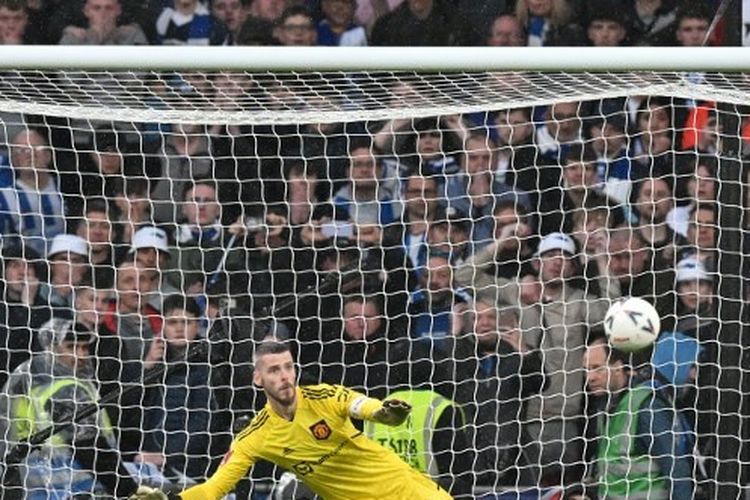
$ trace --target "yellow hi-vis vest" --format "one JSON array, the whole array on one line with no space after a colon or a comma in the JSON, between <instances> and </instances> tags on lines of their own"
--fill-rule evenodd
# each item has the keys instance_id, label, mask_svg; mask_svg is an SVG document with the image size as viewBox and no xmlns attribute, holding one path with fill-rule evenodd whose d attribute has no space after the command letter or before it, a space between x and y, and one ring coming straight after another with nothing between
<instances>
[{"instance_id":1,"label":"yellow hi-vis vest","mask_svg":"<svg viewBox=\"0 0 750 500\"><path fill-rule=\"evenodd\" d=\"M387 399L397 399L407 402L412 406L412 410L405 422L398 426L390 426L369 421L365 422L364 428L365 434L376 442L398 454L403 460L418 471L428 474L434 478L438 476L437 464L433 456L432 443L432 437L438 421L444 410L449 407L460 409L454 402L430 390L405 390L395 392L389 395Z\"/></svg>"},{"instance_id":2,"label":"yellow hi-vis vest","mask_svg":"<svg viewBox=\"0 0 750 500\"><path fill-rule=\"evenodd\" d=\"M70 386L75 386L87 394L92 405L98 400L98 394L96 390L91 384L72 377L55 379L51 384L32 387L28 395L13 397L11 415L15 429L15 437L19 440L25 439L37 432L51 426L53 422L46 409L46 405L50 398L63 389ZM111 423L105 411L99 411L99 428L105 437L111 437L113 432ZM66 444L58 433L50 437L48 444L53 446Z\"/></svg>"}]
</instances>

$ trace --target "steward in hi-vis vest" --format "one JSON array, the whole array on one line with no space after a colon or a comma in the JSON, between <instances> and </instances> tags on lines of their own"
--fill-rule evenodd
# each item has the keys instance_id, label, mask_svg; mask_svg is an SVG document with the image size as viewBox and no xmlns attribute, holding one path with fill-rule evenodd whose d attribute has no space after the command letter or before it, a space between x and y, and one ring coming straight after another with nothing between
<instances>
[{"instance_id":1,"label":"steward in hi-vis vest","mask_svg":"<svg viewBox=\"0 0 750 500\"><path fill-rule=\"evenodd\" d=\"M89 345L95 336L85 327L63 318L53 318L41 328L38 334L44 350L16 369L11 375L0 396L0 457L8 452L2 445L11 446L56 423L70 422L77 411L99 400L98 392L92 380L93 369L88 356ZM15 477L22 478L19 485L3 485L10 498L25 498L29 500L42 500L71 497L80 494L126 496L136 492L137 486L120 461L119 454L114 448L114 432L105 411L98 411L89 417L78 419L76 424L50 437L46 443L28 456Z\"/></svg>"},{"instance_id":2,"label":"steward in hi-vis vest","mask_svg":"<svg viewBox=\"0 0 750 500\"><path fill-rule=\"evenodd\" d=\"M692 473L692 442L685 421L670 402L649 381L633 380L624 354L611 348L605 339L596 339L588 345L584 358L588 389L594 403L599 409L596 416L599 433L596 466L598 478L598 497L618 500L622 499L649 500L693 498L694 483Z\"/></svg>"},{"instance_id":3,"label":"steward in hi-vis vest","mask_svg":"<svg viewBox=\"0 0 750 500\"><path fill-rule=\"evenodd\" d=\"M463 461L458 456L468 448L464 432L465 418L460 406L434 391L426 389L402 390L391 393L388 397L404 401L412 406L412 411L408 418L399 426L391 427L373 422L365 422L364 431L375 442L394 452L415 469L429 475L456 496L462 494L467 481L455 481L462 471L456 468ZM456 482L451 485L451 478Z\"/></svg>"}]
</instances>

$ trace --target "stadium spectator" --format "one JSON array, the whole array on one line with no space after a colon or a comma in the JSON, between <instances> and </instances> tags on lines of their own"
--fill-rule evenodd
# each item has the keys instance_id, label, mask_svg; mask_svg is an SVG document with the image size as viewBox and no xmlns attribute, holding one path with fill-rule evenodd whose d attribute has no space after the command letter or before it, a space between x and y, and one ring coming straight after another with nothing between
<instances>
[{"instance_id":1,"label":"stadium spectator","mask_svg":"<svg viewBox=\"0 0 750 500\"><path fill-rule=\"evenodd\" d=\"M441 208L439 214L428 224L427 235L427 243L429 247L436 251L449 256L452 265L456 265L464 262L472 254L472 247L469 230L470 230L470 221L465 215L460 213L449 207L444 210Z\"/></svg>"},{"instance_id":2,"label":"stadium spectator","mask_svg":"<svg viewBox=\"0 0 750 500\"><path fill-rule=\"evenodd\" d=\"M309 10L301 6L295 6L287 8L280 18L277 26L274 31L275 36L281 45L288 46L313 46L317 44L317 33L315 25L315 21Z\"/></svg>"},{"instance_id":3,"label":"stadium spectator","mask_svg":"<svg viewBox=\"0 0 750 500\"><path fill-rule=\"evenodd\" d=\"M536 129L534 141L537 151L535 159L534 179L528 178L525 183L529 185L537 197L548 189L558 186L561 174L561 166L572 144L583 142L583 123L581 117L583 113L580 102L565 102L551 105L544 111L544 123ZM524 173L531 176L531 172L527 169ZM534 207L537 200L532 200Z\"/></svg>"},{"instance_id":4,"label":"stadium spectator","mask_svg":"<svg viewBox=\"0 0 750 500\"><path fill-rule=\"evenodd\" d=\"M585 44L585 36L581 27L573 18L574 14L568 0L520 0L516 2L515 16L524 27L527 34L527 46L579 46Z\"/></svg>"},{"instance_id":5,"label":"stadium spectator","mask_svg":"<svg viewBox=\"0 0 750 500\"><path fill-rule=\"evenodd\" d=\"M717 186L717 169L718 163L715 158L707 155L700 155L695 162L695 167L693 171L689 173L685 188L685 194L688 204L677 205L671 210L667 217L667 222L675 233L685 237L687 236L690 214L691 211L695 205L703 203L712 204L716 202Z\"/></svg>"},{"instance_id":6,"label":"stadium spectator","mask_svg":"<svg viewBox=\"0 0 750 500\"><path fill-rule=\"evenodd\" d=\"M16 245L5 244L2 249L2 279L0 283L0 289L4 306L0 308L0 384L4 384L11 372L41 348L37 335L37 329L51 317L50 310L41 291L41 283L44 279L43 270L38 256L31 249Z\"/></svg>"},{"instance_id":7,"label":"stadium spectator","mask_svg":"<svg viewBox=\"0 0 750 500\"><path fill-rule=\"evenodd\" d=\"M452 338L452 344L442 356L448 355L456 385L455 400L465 408L467 421L473 423L469 428L471 443L477 454L474 467L476 484L484 486L527 484L530 479L521 472L529 465L521 456L521 448L526 439L524 425L524 399L534 394L538 394L545 386L541 352L528 344L519 327L520 313L518 308L497 302L495 295L482 292L477 296L464 320L464 327L458 335Z\"/></svg>"},{"instance_id":8,"label":"stadium spectator","mask_svg":"<svg viewBox=\"0 0 750 500\"><path fill-rule=\"evenodd\" d=\"M244 252L240 250L241 244L236 244L236 248L227 250L232 234L220 223L221 209L217 196L216 182L208 179L200 179L187 184L184 193L184 201L182 205L182 212L184 223L178 226L176 237L177 246L171 268L167 274L169 282L174 286L190 294L205 293L210 282L215 284L219 278L226 278L223 274L219 276L214 274L223 272L219 268L222 257L226 258L224 265L225 270L235 272L244 268Z\"/></svg>"},{"instance_id":9,"label":"stadium spectator","mask_svg":"<svg viewBox=\"0 0 750 500\"><path fill-rule=\"evenodd\" d=\"M493 124L497 138L498 148L495 154L497 159L496 172L497 180L511 187L516 191L527 193L530 197L537 188L535 160L537 155L532 143L534 134L534 126L531 120L531 108L516 108L498 112L494 117Z\"/></svg>"},{"instance_id":10,"label":"stadium spectator","mask_svg":"<svg viewBox=\"0 0 750 500\"><path fill-rule=\"evenodd\" d=\"M671 229L667 221L667 217L674 207L673 184L671 177L657 177L653 178L646 178L636 184L634 191L634 207L639 218L635 224L635 236L644 240L652 249L656 258L664 262L673 262L677 249L686 244L685 239Z\"/></svg>"},{"instance_id":11,"label":"stadium spectator","mask_svg":"<svg viewBox=\"0 0 750 500\"><path fill-rule=\"evenodd\" d=\"M111 294L111 290L94 288L90 282L84 281L77 286L74 290L73 297L73 308L75 312L76 321L88 329L95 333L98 331L108 308Z\"/></svg>"},{"instance_id":12,"label":"stadium spectator","mask_svg":"<svg viewBox=\"0 0 750 500\"><path fill-rule=\"evenodd\" d=\"M416 339L422 339L426 342L439 347L444 343L446 338L458 334L461 328L460 318L465 310L469 295L456 289L449 255L427 250L430 254L427 260L425 272L420 276L420 287L411 293L408 312L411 325L411 336Z\"/></svg>"},{"instance_id":13,"label":"stadium spectator","mask_svg":"<svg viewBox=\"0 0 750 500\"><path fill-rule=\"evenodd\" d=\"M250 6L250 16L272 23L276 23L281 17L283 13L289 5L289 0L253 0Z\"/></svg>"},{"instance_id":14,"label":"stadium spectator","mask_svg":"<svg viewBox=\"0 0 750 500\"><path fill-rule=\"evenodd\" d=\"M671 330L673 325L673 317L675 304L674 291L674 273L673 266L658 259L650 245L628 226L620 226L610 232L606 256L608 260L608 272L619 281L623 296L627 296L643 298L654 305L662 321L662 330Z\"/></svg>"},{"instance_id":15,"label":"stadium spectator","mask_svg":"<svg viewBox=\"0 0 750 500\"><path fill-rule=\"evenodd\" d=\"M471 28L466 20L445 0L407 0L391 12L384 15L377 20L372 30L371 45L378 46L453 46L476 45L479 38Z\"/></svg>"},{"instance_id":16,"label":"stadium spectator","mask_svg":"<svg viewBox=\"0 0 750 500\"><path fill-rule=\"evenodd\" d=\"M336 220L348 220L358 227L357 240L373 244L380 244L381 230L401 218L400 188L398 178L383 164L382 159L372 147L368 140L352 140L350 144L348 176L349 182L336 193L333 200Z\"/></svg>"},{"instance_id":17,"label":"stadium spectator","mask_svg":"<svg viewBox=\"0 0 750 500\"><path fill-rule=\"evenodd\" d=\"M27 9L27 4L25 0L0 0L0 44L9 45L28 45L38 43L27 30L29 23L29 15Z\"/></svg>"},{"instance_id":18,"label":"stadium spectator","mask_svg":"<svg viewBox=\"0 0 750 500\"><path fill-rule=\"evenodd\" d=\"M411 424L405 423L393 428L387 428L381 424L368 422L364 426L364 431L369 438L392 450L415 469L430 476L455 498L472 498L471 482L472 453L467 442L465 417L463 409L453 401L428 388L418 388L414 387L389 393L388 397L407 401L412 407L415 413ZM423 435L414 434L413 428L426 430Z\"/></svg>"},{"instance_id":19,"label":"stadium spectator","mask_svg":"<svg viewBox=\"0 0 750 500\"><path fill-rule=\"evenodd\" d=\"M716 270L716 258L717 214L715 205L706 203L695 204L691 210L687 233L687 245L678 251L680 258L692 255L699 259L711 271Z\"/></svg>"},{"instance_id":20,"label":"stadium spectator","mask_svg":"<svg viewBox=\"0 0 750 500\"><path fill-rule=\"evenodd\" d=\"M227 45L231 40L231 36L224 25L213 17L206 6L198 0L175 0L174 6L164 7L156 20L156 29L159 45Z\"/></svg>"},{"instance_id":21,"label":"stadium spectator","mask_svg":"<svg viewBox=\"0 0 750 500\"><path fill-rule=\"evenodd\" d=\"M683 122L677 121L674 123L684 123L684 129L682 133L680 148L686 150L695 150L700 153L715 154L720 150L720 145L722 129L715 103L711 102L701 102L697 103L688 101L682 107L689 109Z\"/></svg>"},{"instance_id":22,"label":"stadium spectator","mask_svg":"<svg viewBox=\"0 0 750 500\"><path fill-rule=\"evenodd\" d=\"M711 13L707 5L693 2L685 2L677 11L675 26L675 40L679 46L690 47L698 47L703 45L709 27L711 23L712 17Z\"/></svg>"},{"instance_id":23,"label":"stadium spectator","mask_svg":"<svg viewBox=\"0 0 750 500\"><path fill-rule=\"evenodd\" d=\"M141 177L126 177L120 185L115 197L114 202L116 209L112 212L115 217L114 223L118 245L125 245L124 253L127 253L134 234L141 226L153 224L152 211L152 204L149 198L148 189L148 181Z\"/></svg>"},{"instance_id":24,"label":"stadium spectator","mask_svg":"<svg viewBox=\"0 0 750 500\"><path fill-rule=\"evenodd\" d=\"M671 156L668 152L672 149L674 131L672 127L672 114L676 115L676 122L684 122L684 118L679 118L680 110L673 107L670 99L656 97L643 98L638 104L638 99L631 97L628 102L628 106L637 129L630 139L631 146L630 151L630 156L641 165L640 170L651 169L656 173L669 173ZM638 106L634 117L632 111L634 106Z\"/></svg>"},{"instance_id":25,"label":"stadium spectator","mask_svg":"<svg viewBox=\"0 0 750 500\"><path fill-rule=\"evenodd\" d=\"M297 234L303 226L318 218L315 213L320 201L319 196L320 191L319 186L323 181L316 170L299 161L286 162L284 177L287 188L286 202L288 206L288 221L293 230Z\"/></svg>"},{"instance_id":26,"label":"stadium spectator","mask_svg":"<svg viewBox=\"0 0 750 500\"><path fill-rule=\"evenodd\" d=\"M250 6L260 2L246 0L212 0L211 5L211 12L213 17L225 25L229 32L232 38L236 43L243 25L250 14Z\"/></svg>"},{"instance_id":27,"label":"stadium spectator","mask_svg":"<svg viewBox=\"0 0 750 500\"><path fill-rule=\"evenodd\" d=\"M354 23L354 13L357 4L357 0L321 0L321 6L324 17L317 25L317 40L319 45L326 46L367 46L367 34L364 28Z\"/></svg>"},{"instance_id":28,"label":"stadium spectator","mask_svg":"<svg viewBox=\"0 0 750 500\"><path fill-rule=\"evenodd\" d=\"M644 173L634 170L639 164L633 162L628 153L627 115L623 110L624 102L619 100L605 100L601 102L601 110L602 118L596 118L591 124L589 130L597 156L598 180L604 183L604 192L614 200L621 203L627 203L632 189L632 182L644 176ZM657 172L648 172L652 175L657 175Z\"/></svg>"},{"instance_id":29,"label":"stadium spectator","mask_svg":"<svg viewBox=\"0 0 750 500\"><path fill-rule=\"evenodd\" d=\"M310 352L301 354L310 364L307 377L311 380L319 380L332 383L351 383L353 387L375 398L387 394L389 385L402 384L407 380L416 386L430 381L433 370L432 363L424 360L409 367L411 351L407 333L391 322L385 314L383 301L380 295L354 295L344 298L342 312L343 327L342 337L325 342L320 353L311 345L307 347ZM321 365L319 379L315 375L317 362ZM423 354L422 358L427 361L427 355Z\"/></svg>"},{"instance_id":30,"label":"stadium spectator","mask_svg":"<svg viewBox=\"0 0 750 500\"><path fill-rule=\"evenodd\" d=\"M625 357L609 347L604 339L594 340L587 348L584 357L588 390L599 402L597 416L601 421L596 464L600 480L598 488L599 498L632 498L639 495L659 495L665 498L692 498L693 492L692 470L692 446L685 430L686 426L670 401L665 398L651 383L639 380L633 375ZM660 363L659 367L669 370L673 373L686 373L689 367L674 368L674 361L669 365ZM673 378L669 383L676 383Z\"/></svg>"},{"instance_id":31,"label":"stadium spectator","mask_svg":"<svg viewBox=\"0 0 750 500\"><path fill-rule=\"evenodd\" d=\"M137 460L152 463L164 471L165 476L180 478L184 476L193 480L201 480L207 476L211 462L211 416L216 404L209 383L210 377L209 364L189 361L186 356L189 348L198 338L201 312L197 303L191 298L180 295L170 295L164 299L162 313L164 318L161 335L165 343L165 350L159 363L163 363L169 370L162 380L148 387L144 402L146 409L144 416L144 446Z\"/></svg>"},{"instance_id":32,"label":"stadium spectator","mask_svg":"<svg viewBox=\"0 0 750 500\"><path fill-rule=\"evenodd\" d=\"M370 32L375 22L384 15L398 7L404 0L373 0L369 1L358 1L355 17L357 23L363 26Z\"/></svg>"},{"instance_id":33,"label":"stadium spectator","mask_svg":"<svg viewBox=\"0 0 750 500\"><path fill-rule=\"evenodd\" d=\"M175 194L183 193L186 185L192 180L198 178L205 178L214 173L214 164L211 152L210 136L206 132L206 126L195 124L181 124L176 126L175 132L168 136L160 153L162 166L158 178L152 179L150 191L150 198L153 204L152 212L154 221L172 225L178 221L180 216L179 204L180 200Z\"/></svg>"},{"instance_id":34,"label":"stadium spectator","mask_svg":"<svg viewBox=\"0 0 750 500\"><path fill-rule=\"evenodd\" d=\"M100 384L100 392L103 396L111 393L118 394L117 399L105 408L119 434L120 450L124 453L139 452L142 436L143 387L141 382L144 371L152 367L163 357L164 342L161 337L162 319L156 309L149 305L145 297L151 287L151 281L133 260L127 260L118 266L116 273L115 296L108 306L101 325L94 349L97 378Z\"/></svg>"},{"instance_id":35,"label":"stadium spectator","mask_svg":"<svg viewBox=\"0 0 750 500\"><path fill-rule=\"evenodd\" d=\"M133 258L139 268L144 275L144 279L150 281L147 292L146 298L151 306L160 311L162 301L166 296L179 292L177 288L164 279L164 272L170 268L171 254L168 237L165 231L159 227L149 226L144 226L135 232L131 245L129 256Z\"/></svg>"},{"instance_id":36,"label":"stadium spectator","mask_svg":"<svg viewBox=\"0 0 750 500\"><path fill-rule=\"evenodd\" d=\"M235 45L246 46L259 46L274 45L277 43L273 35L274 28L273 24L264 20L254 17L248 17L242 25L235 40Z\"/></svg>"},{"instance_id":37,"label":"stadium spectator","mask_svg":"<svg viewBox=\"0 0 750 500\"><path fill-rule=\"evenodd\" d=\"M78 192L83 194L86 198L95 197L103 197L107 199L113 199L122 184L122 177L125 173L125 161L123 150L125 145L123 137L111 128L102 127L95 130L93 137L93 141L90 151L81 157L81 166L74 174L78 181Z\"/></svg>"},{"instance_id":38,"label":"stadium spectator","mask_svg":"<svg viewBox=\"0 0 750 500\"><path fill-rule=\"evenodd\" d=\"M714 307L715 286L714 281L702 262L692 257L686 257L677 263L676 272L677 294L678 299L677 308L677 321L675 330L689 335L702 341L714 340L716 331Z\"/></svg>"},{"instance_id":39,"label":"stadium spectator","mask_svg":"<svg viewBox=\"0 0 750 500\"><path fill-rule=\"evenodd\" d=\"M634 45L668 45L673 35L677 4L677 0L636 0L625 4L625 16L630 19L632 24L630 31Z\"/></svg>"},{"instance_id":40,"label":"stadium spectator","mask_svg":"<svg viewBox=\"0 0 750 500\"><path fill-rule=\"evenodd\" d=\"M489 244L477 250L474 254L474 260L487 261L487 271L491 270L499 277L511 279L526 275L533 271L530 266L532 251L530 240L532 230L528 215L523 207L511 199L498 201L493 208L493 218L494 232Z\"/></svg>"},{"instance_id":41,"label":"stadium spectator","mask_svg":"<svg viewBox=\"0 0 750 500\"><path fill-rule=\"evenodd\" d=\"M465 133L465 127L460 116L455 115L447 117L424 118L409 124L409 133L399 133L404 129L398 128L391 129L387 126L376 135L375 143L386 145L391 144L397 153L397 157L385 159L387 166L397 169L401 175L406 176L408 171L434 176L438 183L439 198L445 196L444 186L449 178L459 170L458 153L460 138ZM402 126L399 120L393 120L392 125L397 128ZM387 140L382 136L387 134L392 136Z\"/></svg>"},{"instance_id":42,"label":"stadium spectator","mask_svg":"<svg viewBox=\"0 0 750 500\"><path fill-rule=\"evenodd\" d=\"M495 18L490 27L486 43L488 46L503 47L517 47L526 46L527 40L523 27L517 19L511 14L505 13Z\"/></svg>"},{"instance_id":43,"label":"stadium spectator","mask_svg":"<svg viewBox=\"0 0 750 500\"><path fill-rule=\"evenodd\" d=\"M24 243L38 253L46 255L48 245L52 238L65 230L64 206L54 169L52 152L47 142L40 132L32 129L25 129L13 136L10 151L10 158L14 176L0 184L0 217L2 217L2 234L6 235L17 234L23 238Z\"/></svg>"},{"instance_id":44,"label":"stadium spectator","mask_svg":"<svg viewBox=\"0 0 750 500\"><path fill-rule=\"evenodd\" d=\"M52 307L69 308L73 305L73 291L84 279L89 271L88 261L89 251L87 241L80 237L70 234L59 234L52 240L47 257L47 262L49 266L48 283L44 285L44 292L47 296L47 300Z\"/></svg>"},{"instance_id":45,"label":"stadium spectator","mask_svg":"<svg viewBox=\"0 0 750 500\"><path fill-rule=\"evenodd\" d=\"M14 372L4 387L0 399L0 453L5 455L7 448L28 438L34 432L54 424L66 423L84 407L95 405L98 397L89 348L96 333L69 319L53 318L39 330L39 340L43 349ZM52 436L41 450L31 452L24 462L15 484L4 483L4 492L9 493L12 487L23 487L27 498L58 498L70 496L93 496L112 495L123 498L136 492L137 485L124 466L117 451L113 429L104 412L99 410L78 419L77 423Z\"/></svg>"},{"instance_id":46,"label":"stadium spectator","mask_svg":"<svg viewBox=\"0 0 750 500\"><path fill-rule=\"evenodd\" d=\"M547 373L548 388L540 395L530 398L525 417L530 421L528 430L531 436L539 436L531 452L531 462L540 466L539 478L545 481L574 480L579 473L578 469L582 451L578 418L582 409L583 374L579 371L588 330L600 328L610 300L621 296L618 285L605 271L599 274L600 297L594 297L572 286L571 279L576 271L576 248L573 239L563 233L549 233L540 242L532 264L537 275L525 275L519 281L498 277L494 270L494 245L481 251L456 271L456 282L480 293L488 293L499 301L524 307L521 324L527 344L541 349L545 354L544 368ZM505 241L517 240L512 226ZM606 253L600 256L606 262Z\"/></svg>"},{"instance_id":47,"label":"stadium spectator","mask_svg":"<svg viewBox=\"0 0 750 500\"><path fill-rule=\"evenodd\" d=\"M429 224L434 221L440 216L437 179L433 176L427 176L414 172L406 180L404 184L404 208L402 222L400 227L394 225L393 231L399 234L388 234L383 238L402 246L409 260L409 267L415 270L419 277L426 265L428 244L428 232Z\"/></svg>"},{"instance_id":48,"label":"stadium spectator","mask_svg":"<svg viewBox=\"0 0 750 500\"><path fill-rule=\"evenodd\" d=\"M562 232L572 235L577 218L585 217L584 212L597 207L604 207L612 210L612 219L617 216L618 207L601 192L602 185L598 180L598 176L595 152L589 142L572 145L565 161L561 183L558 188L546 191L541 198L539 205L540 234L544 235L553 232Z\"/></svg>"},{"instance_id":49,"label":"stadium spectator","mask_svg":"<svg viewBox=\"0 0 750 500\"><path fill-rule=\"evenodd\" d=\"M95 288L108 288L114 284L114 270L128 250L126 245L117 245L118 239L115 235L110 217L110 210L107 203L104 199L95 199L87 200L82 217L77 226L76 234L86 241L90 253L88 259L92 274L92 282Z\"/></svg>"},{"instance_id":50,"label":"stadium spectator","mask_svg":"<svg viewBox=\"0 0 750 500\"><path fill-rule=\"evenodd\" d=\"M139 25L135 24L118 25L118 19L122 13L122 7L119 0L87 0L82 10L87 22L87 29L74 26L67 26L64 30L59 45L148 45L148 39Z\"/></svg>"},{"instance_id":51,"label":"stadium spectator","mask_svg":"<svg viewBox=\"0 0 750 500\"><path fill-rule=\"evenodd\" d=\"M461 170L447 177L446 196L448 206L463 214L467 214L472 222L470 235L476 249L488 244L494 235L495 229L493 213L498 202L505 200L511 200L525 206L530 204L527 194L514 192L511 187L497 181L495 177L496 160L495 153L497 146L494 140L480 132L471 132L465 141L464 146L465 151L461 158Z\"/></svg>"},{"instance_id":52,"label":"stadium spectator","mask_svg":"<svg viewBox=\"0 0 750 500\"><path fill-rule=\"evenodd\" d=\"M619 2L609 0L605 1L597 1L595 6L589 14L586 34L591 45L597 47L615 47L627 44L628 38L628 32L627 19L623 18Z\"/></svg>"}]
</instances>

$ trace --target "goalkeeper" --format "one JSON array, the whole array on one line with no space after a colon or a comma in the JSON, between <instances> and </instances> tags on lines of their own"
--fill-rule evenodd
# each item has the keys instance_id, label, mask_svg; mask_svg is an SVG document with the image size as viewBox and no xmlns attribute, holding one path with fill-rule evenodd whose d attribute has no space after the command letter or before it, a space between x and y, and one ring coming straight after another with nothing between
<instances>
[{"instance_id":1,"label":"goalkeeper","mask_svg":"<svg viewBox=\"0 0 750 500\"><path fill-rule=\"evenodd\" d=\"M413 469L392 452L372 441L354 427L349 417L398 426L408 417L411 407L402 401L395 400L377 401L340 386L322 385L297 387L294 362L288 345L275 341L267 341L257 346L254 357L254 383L264 389L268 402L247 427L237 435L218 470L207 482L189 489L174 497L157 490L142 488L130 499L147 500L178 498L185 500L219 499L228 493L258 459L265 459L293 472L316 493L327 500L368 499L419 500L450 499L450 495L425 475Z\"/></svg>"}]
</instances>

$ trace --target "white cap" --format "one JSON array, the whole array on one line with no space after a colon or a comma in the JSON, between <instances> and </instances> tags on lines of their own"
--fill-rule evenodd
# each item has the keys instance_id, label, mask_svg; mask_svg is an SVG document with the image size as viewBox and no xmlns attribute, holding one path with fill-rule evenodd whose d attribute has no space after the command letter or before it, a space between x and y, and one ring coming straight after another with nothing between
<instances>
[{"instance_id":1,"label":"white cap","mask_svg":"<svg viewBox=\"0 0 750 500\"><path fill-rule=\"evenodd\" d=\"M576 253L575 248L575 243L571 237L563 233L555 232L556 233L551 233L544 236L539 243L536 255L539 256L549 251L556 250L560 250L573 256Z\"/></svg>"},{"instance_id":2,"label":"white cap","mask_svg":"<svg viewBox=\"0 0 750 500\"><path fill-rule=\"evenodd\" d=\"M68 253L82 256L88 260L88 244L86 240L76 235L68 234L59 234L54 237L48 250L47 257L50 257L56 254L63 253Z\"/></svg>"},{"instance_id":3,"label":"white cap","mask_svg":"<svg viewBox=\"0 0 750 500\"><path fill-rule=\"evenodd\" d=\"M708 273L703 263L695 257L686 257L679 261L676 268L676 282L695 281L712 281L711 277Z\"/></svg>"},{"instance_id":4,"label":"white cap","mask_svg":"<svg viewBox=\"0 0 750 500\"><path fill-rule=\"evenodd\" d=\"M154 248L162 252L170 253L168 245L168 241L166 233L163 229L152 226L147 226L136 231L133 236L131 248L131 252L145 248Z\"/></svg>"}]
</instances>

